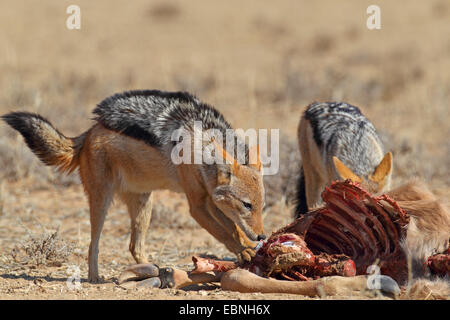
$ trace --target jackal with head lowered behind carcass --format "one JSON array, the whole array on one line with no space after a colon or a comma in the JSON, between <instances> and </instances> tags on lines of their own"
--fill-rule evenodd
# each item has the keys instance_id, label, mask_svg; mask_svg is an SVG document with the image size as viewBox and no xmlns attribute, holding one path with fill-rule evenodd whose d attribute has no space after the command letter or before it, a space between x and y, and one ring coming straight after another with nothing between
<instances>
[{"instance_id":1,"label":"jackal with head lowered behind carcass","mask_svg":"<svg viewBox=\"0 0 450 320\"><path fill-rule=\"evenodd\" d=\"M231 126L217 110L185 92L165 92L154 90L122 92L107 98L98 104L94 111L96 123L79 137L67 138L40 115L24 112L12 112L2 117L9 125L21 133L30 149L47 165L56 166L60 172L71 172L78 169L90 205L91 241L89 249L89 282L99 282L98 263L99 241L106 214L114 195L118 195L127 205L131 220L131 237L129 249L137 263L148 263L144 247L146 234L151 219L151 192L158 189L166 189L186 193L191 214L196 221L242 260L250 260L254 253L255 241L264 237L262 217L264 194L261 163L259 159L259 148L249 148L242 139L234 138L236 148L240 146L245 150L244 162L240 162L214 139L201 139L200 148L215 146L215 153L227 161L220 163L183 163L175 164L171 157L175 142L171 138L174 131L181 129L194 134L194 122L201 123L201 130L215 129L224 134ZM192 154L200 147L193 142Z\"/></svg>"},{"instance_id":2,"label":"jackal with head lowered behind carcass","mask_svg":"<svg viewBox=\"0 0 450 320\"><path fill-rule=\"evenodd\" d=\"M365 189L374 194L378 194L389 189L391 180L393 161L391 152L386 153L373 125L361 112L358 108L347 103L329 102L320 103L314 102L308 106L302 115L298 129L298 139L302 165L297 187L296 208L295 213L297 217L311 209L322 204L321 194L325 187L335 180L341 180L350 179L356 182L360 182Z\"/></svg>"}]
</instances>

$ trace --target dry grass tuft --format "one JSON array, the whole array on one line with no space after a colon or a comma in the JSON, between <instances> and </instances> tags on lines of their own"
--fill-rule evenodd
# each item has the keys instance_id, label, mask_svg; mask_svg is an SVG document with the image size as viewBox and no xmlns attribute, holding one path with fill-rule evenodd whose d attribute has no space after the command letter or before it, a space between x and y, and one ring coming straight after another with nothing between
<instances>
[{"instance_id":1,"label":"dry grass tuft","mask_svg":"<svg viewBox=\"0 0 450 320\"><path fill-rule=\"evenodd\" d=\"M17 263L35 266L60 266L69 259L68 258L72 253L74 249L74 245L65 241L59 237L58 230L50 232L45 229L43 233L37 234L28 233L28 239L24 241L13 249L10 254L13 261Z\"/></svg>"},{"instance_id":2,"label":"dry grass tuft","mask_svg":"<svg viewBox=\"0 0 450 320\"><path fill-rule=\"evenodd\" d=\"M434 280L422 279L416 280L411 286L409 290L402 296L399 298L403 299L426 300L446 300L450 299L450 282L446 278L442 279L432 279Z\"/></svg>"}]
</instances>

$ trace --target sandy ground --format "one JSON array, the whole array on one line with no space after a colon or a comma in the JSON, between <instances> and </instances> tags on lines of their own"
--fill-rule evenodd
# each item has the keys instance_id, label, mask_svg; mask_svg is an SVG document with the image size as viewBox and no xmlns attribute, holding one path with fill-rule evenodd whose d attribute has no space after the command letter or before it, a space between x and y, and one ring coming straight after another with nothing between
<instances>
[{"instance_id":1,"label":"sandy ground","mask_svg":"<svg viewBox=\"0 0 450 320\"><path fill-rule=\"evenodd\" d=\"M128 251L129 221L124 205L116 205L110 210L102 236L100 260L100 272L104 279L104 284L89 284L87 280L87 251L89 244L89 225L82 192L79 186L68 188L61 192L54 190L33 191L34 197L23 197L23 186L15 184L15 191L10 192L4 205L9 215L2 218L0 226L2 233L2 248L17 248L18 252L14 260L12 254L5 250L0 265L0 293L2 299L310 299L304 296L285 294L243 294L221 290L218 285L208 284L189 287L183 290L171 289L126 289L116 283L121 271L134 262ZM187 270L192 269L191 256L195 254L215 255L221 258L233 257L226 249L204 230L189 221L184 223L190 226L173 226L161 225L162 221L155 215L152 221L152 226L147 239L148 251L152 261L161 266L173 266ZM61 263L58 259L53 259L45 265L38 265L32 261L27 261L28 255L19 249L29 246L31 237L37 239L47 232L51 232L57 229L65 244L73 247L67 261ZM155 197L156 201L170 198L173 210L180 216L182 221L190 219L186 213L185 197L175 193L162 192ZM81 287L73 289L71 279L76 279L73 267L79 267L80 273ZM333 298L346 298L361 299L358 295L345 297L341 296ZM283 221L276 224L284 225ZM19 213L27 211L25 215Z\"/></svg>"},{"instance_id":2,"label":"sandy ground","mask_svg":"<svg viewBox=\"0 0 450 320\"><path fill-rule=\"evenodd\" d=\"M377 1L382 11L382 30L371 31L366 28L366 11L369 1L279 1L276 5L271 1L186 2L182 1L77 1L82 11L82 30L71 31L65 27L66 9L70 1L17 1L0 2L0 114L16 109L37 112L47 117L66 135L77 135L90 126L91 111L97 102L114 93L131 89L188 90L218 108L235 128L279 128L282 143L280 175L267 178L267 208L264 219L267 231L272 231L292 221L291 197L299 162L295 132L302 110L311 101L343 100L359 106L377 128L388 150L394 153L394 186L416 176L424 180L446 201L450 192L449 102L450 97L450 4L446 1ZM100 243L100 271L106 283L94 285L87 283L87 253L90 236L88 209L83 191L76 176L64 177L43 166L26 147L21 137L4 125L0 126L0 299L306 299L302 296L229 293L214 286L197 287L190 290L122 289L114 283L122 269L134 262L128 251L129 219L123 204L117 202L109 211ZM149 256L156 264L191 269L190 257L194 254L211 254L221 258L233 256L224 247L198 226L189 215L185 196L159 190L155 195L155 207L147 242ZM58 229L60 256L40 262L24 249ZM66 284L69 268L80 267L81 290L70 291Z\"/></svg>"}]
</instances>

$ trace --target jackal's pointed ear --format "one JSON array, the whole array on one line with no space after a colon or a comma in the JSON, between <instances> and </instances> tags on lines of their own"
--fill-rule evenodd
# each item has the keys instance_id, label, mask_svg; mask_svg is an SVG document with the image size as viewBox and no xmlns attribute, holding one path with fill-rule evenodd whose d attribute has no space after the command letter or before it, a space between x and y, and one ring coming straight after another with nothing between
<instances>
[{"instance_id":1,"label":"jackal's pointed ear","mask_svg":"<svg viewBox=\"0 0 450 320\"><path fill-rule=\"evenodd\" d=\"M212 140L215 146L217 152L219 152L222 156L226 164L227 162L231 164L231 172L227 170L223 167L218 168L217 176L219 185L224 184L228 184L230 181L230 174L236 174L239 168L239 164L238 164L236 159L229 154L226 150L213 139L214 140Z\"/></svg>"},{"instance_id":2,"label":"jackal's pointed ear","mask_svg":"<svg viewBox=\"0 0 450 320\"><path fill-rule=\"evenodd\" d=\"M254 168L260 171L262 170L262 166L261 162L260 157L259 145L258 144L249 148L249 166Z\"/></svg>"},{"instance_id":3,"label":"jackal's pointed ear","mask_svg":"<svg viewBox=\"0 0 450 320\"><path fill-rule=\"evenodd\" d=\"M357 175L342 162L337 157L333 156L333 161L338 174L342 179L347 180L345 179L350 179L355 182L362 182L362 178Z\"/></svg>"},{"instance_id":4,"label":"jackal's pointed ear","mask_svg":"<svg viewBox=\"0 0 450 320\"><path fill-rule=\"evenodd\" d=\"M379 164L372 175L369 175L369 179L375 182L380 182L382 181L391 174L393 166L393 157L391 152L387 152L384 157Z\"/></svg>"}]
</instances>

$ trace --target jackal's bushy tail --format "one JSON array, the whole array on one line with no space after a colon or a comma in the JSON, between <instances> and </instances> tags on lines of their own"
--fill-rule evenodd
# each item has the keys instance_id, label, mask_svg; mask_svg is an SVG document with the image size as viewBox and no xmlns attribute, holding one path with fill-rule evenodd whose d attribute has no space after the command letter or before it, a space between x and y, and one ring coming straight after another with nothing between
<instances>
[{"instance_id":1,"label":"jackal's bushy tail","mask_svg":"<svg viewBox=\"0 0 450 320\"><path fill-rule=\"evenodd\" d=\"M48 120L37 114L25 112L13 112L0 117L16 130L20 132L28 146L44 164L51 166L56 166L58 171L68 173L73 171L79 166L79 156L84 140L85 134L75 138L68 138L58 131Z\"/></svg>"}]
</instances>

